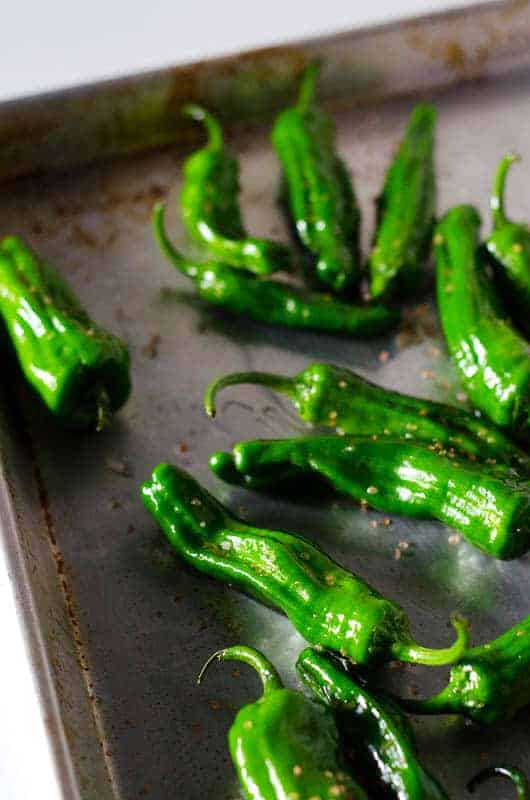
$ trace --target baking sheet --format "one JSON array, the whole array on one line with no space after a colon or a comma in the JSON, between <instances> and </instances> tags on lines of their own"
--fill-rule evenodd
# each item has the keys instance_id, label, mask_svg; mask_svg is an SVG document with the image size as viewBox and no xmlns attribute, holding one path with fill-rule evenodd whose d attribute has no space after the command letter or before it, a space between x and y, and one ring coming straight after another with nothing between
<instances>
[{"instance_id":1,"label":"baking sheet","mask_svg":"<svg viewBox=\"0 0 530 800\"><path fill-rule=\"evenodd\" d=\"M219 664L198 688L194 679L203 661L216 648L240 642L261 648L277 665L291 686L297 683L292 667L302 642L284 618L236 592L181 567L139 501L138 486L155 464L166 459L184 466L250 523L302 532L410 612L414 633L420 642L440 647L453 639L448 616L457 610L470 618L475 643L493 637L528 613L528 557L507 565L488 559L440 524L394 518L390 527L374 524L383 518L330 495L291 501L235 490L216 481L207 469L208 454L246 437L291 435L303 430L288 403L264 390L250 387L228 390L220 398L218 418L212 423L202 412L201 397L208 382L221 373L249 368L294 373L316 359L346 365L382 385L458 404L463 399L445 352L428 294L414 302L407 325L395 336L371 342L270 328L210 309L195 299L191 285L168 265L155 248L148 221L154 199L168 197L168 226L178 243L183 239L175 208L183 154L175 147L50 175L24 178L6 184L0 202L2 230L23 235L68 278L94 317L130 342L135 391L111 430L99 436L75 436L58 431L27 390L16 381L9 385L0 426L3 474L1 523L16 575L32 654L66 797L148 799L217 797L224 800L240 797L226 747L226 733L236 709L258 693L257 679L245 668ZM439 111L437 163L440 211L458 202L476 202L486 216L488 191L497 160L510 147L529 157L530 73L523 62L507 73L490 63L480 79L445 89L437 79L418 96L435 101ZM527 714L484 731L452 717L416 721L421 756L453 797L465 797L464 783L481 767L501 759L529 769ZM373 202L413 101L391 94L385 101L354 103L337 111L338 147L351 169L362 208L364 247L368 246L374 221ZM242 161L242 203L249 230L256 235L287 235L275 203L278 168L268 140L268 123L235 132L229 139ZM443 684L447 671L401 667L382 676L403 693L427 694ZM526 189L530 159L525 158L509 178L509 209L522 219L530 219L530 197ZM529 5L512 3L494 11L517 32L516 43L530 35ZM497 784L483 790L482 797L504 797L510 791ZM411 23L398 60L406 71L406 44L420 23ZM461 31L471 30L472 11L461 16Z\"/></svg>"}]
</instances>

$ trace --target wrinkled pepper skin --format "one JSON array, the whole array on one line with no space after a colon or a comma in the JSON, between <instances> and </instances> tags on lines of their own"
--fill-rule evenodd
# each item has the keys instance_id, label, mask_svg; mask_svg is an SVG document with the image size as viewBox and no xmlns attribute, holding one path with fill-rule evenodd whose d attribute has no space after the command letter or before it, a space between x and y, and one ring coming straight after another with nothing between
<instances>
[{"instance_id":1,"label":"wrinkled pepper skin","mask_svg":"<svg viewBox=\"0 0 530 800\"><path fill-rule=\"evenodd\" d=\"M530 800L530 785L526 776L522 771L511 766L505 765L500 765L487 768L482 771L472 779L468 785L468 791L472 793L477 787L493 777L500 776L506 778L511 781L516 790L516 794L517 800Z\"/></svg>"},{"instance_id":2,"label":"wrinkled pepper skin","mask_svg":"<svg viewBox=\"0 0 530 800\"><path fill-rule=\"evenodd\" d=\"M367 800L367 796L348 772L343 760L337 729L331 712L298 692L284 687L276 670L262 654L248 647L234 646L214 654L203 668L199 681L214 658L223 661L234 660L246 663L256 670L262 682L263 694L259 700L240 709L229 732L229 749L246 800L285 800L290 797L299 800L333 800L338 797L347 800Z\"/></svg>"},{"instance_id":3,"label":"wrinkled pepper skin","mask_svg":"<svg viewBox=\"0 0 530 800\"><path fill-rule=\"evenodd\" d=\"M272 133L272 141L283 170L285 203L294 225L298 239L314 258L316 278L324 286L336 293L351 293L359 287L361 263L359 244L360 213L346 166L336 153L334 124L330 116L314 104L315 84L320 71L320 62L312 62L306 69L303 76L297 105L282 112L275 122Z\"/></svg>"},{"instance_id":4,"label":"wrinkled pepper skin","mask_svg":"<svg viewBox=\"0 0 530 800\"><path fill-rule=\"evenodd\" d=\"M404 138L388 171L382 193L377 202L378 223L374 245L369 260L371 286L370 291L372 298L382 298L389 295L408 296L416 292L424 264L429 254L436 207L436 194L434 164L434 130L436 119L436 111L431 105L417 105L412 112Z\"/></svg>"},{"instance_id":5,"label":"wrinkled pepper skin","mask_svg":"<svg viewBox=\"0 0 530 800\"><path fill-rule=\"evenodd\" d=\"M285 532L262 530L247 525L233 516L189 475L173 466L162 464L155 468L151 479L143 485L141 491L144 504L158 522L173 548L185 562L206 574L235 586L267 604L283 611L306 641L336 652L356 663L367 665L391 659L430 664L452 663L464 653L468 636L465 624L457 618L453 620L458 636L453 645L445 649L433 650L416 645L412 640L406 615L397 605L385 599L358 577L336 564L321 550L303 538Z\"/></svg>"},{"instance_id":6,"label":"wrinkled pepper skin","mask_svg":"<svg viewBox=\"0 0 530 800\"><path fill-rule=\"evenodd\" d=\"M465 411L448 405L413 397L380 387L347 369L324 363L313 363L294 377L258 372L234 373L218 378L209 385L205 394L204 405L209 416L214 417L216 413L215 403L218 392L227 387L242 384L261 385L286 395L293 403L302 420L316 427L331 427L339 434L391 436L433 444L440 450L453 449L480 461L506 463L526 474L530 471L530 458L497 428Z\"/></svg>"},{"instance_id":7,"label":"wrinkled pepper skin","mask_svg":"<svg viewBox=\"0 0 530 800\"><path fill-rule=\"evenodd\" d=\"M473 207L465 205L452 208L437 226L434 241L436 263L438 308L449 352L472 404L483 412L497 425L519 438L529 439L530 433L530 347L505 318L492 285L485 273L484 264L478 253L479 215Z\"/></svg>"},{"instance_id":8,"label":"wrinkled pepper skin","mask_svg":"<svg viewBox=\"0 0 530 800\"><path fill-rule=\"evenodd\" d=\"M237 160L225 147L219 122L207 110L195 105L189 105L184 108L185 115L204 123L208 132L208 142L206 146L193 154L187 159L184 168L184 180L180 198L183 221L191 237L198 243L206 247L212 256L233 267L243 268L259 275L266 275L277 270L288 269L291 264L291 255L287 247L279 243L262 239L250 238L245 231L238 202L239 186L239 168Z\"/></svg>"},{"instance_id":9,"label":"wrinkled pepper skin","mask_svg":"<svg viewBox=\"0 0 530 800\"><path fill-rule=\"evenodd\" d=\"M468 650L458 662L452 667L448 684L437 696L423 700L405 700L401 703L412 713L425 714L461 714L480 723L487 724L510 718L530 703L530 616L491 642Z\"/></svg>"},{"instance_id":10,"label":"wrinkled pepper skin","mask_svg":"<svg viewBox=\"0 0 530 800\"><path fill-rule=\"evenodd\" d=\"M490 204L492 213L493 231L486 241L486 247L493 268L499 292L504 299L511 315L526 335L530 334L530 230L527 225L510 221L506 216L504 206L504 197L506 176L511 165L518 160L518 156L510 153L501 159L495 179Z\"/></svg>"},{"instance_id":11,"label":"wrinkled pepper skin","mask_svg":"<svg viewBox=\"0 0 530 800\"><path fill-rule=\"evenodd\" d=\"M521 556L530 548L530 482L519 478L514 470L503 465L491 466L486 474L482 465L446 455L418 443L396 439L328 435L275 440L259 440L242 442L234 446L232 453L216 453L210 457L210 467L220 477L230 482L258 489L266 488L295 475L311 474L323 478L338 491L384 512L426 519L436 519L460 531L467 540L489 555L499 559L509 559Z\"/></svg>"},{"instance_id":12,"label":"wrinkled pepper skin","mask_svg":"<svg viewBox=\"0 0 530 800\"><path fill-rule=\"evenodd\" d=\"M153 223L154 233L162 252L175 267L194 282L198 294L201 299L239 315L244 315L258 321L293 328L319 330L362 337L380 336L396 325L398 319L395 312L381 305L365 306L354 306L319 292L308 292L280 282L271 280L257 280L220 263L212 262L199 264L185 260L169 241L164 229L164 205L158 204L154 208Z\"/></svg>"},{"instance_id":13,"label":"wrinkled pepper skin","mask_svg":"<svg viewBox=\"0 0 530 800\"><path fill-rule=\"evenodd\" d=\"M346 671L335 658L307 647L299 656L296 665L297 672L304 683L324 705L334 711L338 730L345 747L346 757L351 753L352 763L357 777L369 795L384 800L449 800L439 783L423 768L418 759L412 731L407 720L397 705L387 698L371 694Z\"/></svg>"},{"instance_id":14,"label":"wrinkled pepper skin","mask_svg":"<svg viewBox=\"0 0 530 800\"><path fill-rule=\"evenodd\" d=\"M101 429L107 426L111 414L124 404L130 394L130 363L128 349L122 341L94 323L82 307L78 299L53 268L30 249L21 239L11 236L0 242L0 314L26 380L33 388L56 420L65 427L76 430Z\"/></svg>"}]
</instances>

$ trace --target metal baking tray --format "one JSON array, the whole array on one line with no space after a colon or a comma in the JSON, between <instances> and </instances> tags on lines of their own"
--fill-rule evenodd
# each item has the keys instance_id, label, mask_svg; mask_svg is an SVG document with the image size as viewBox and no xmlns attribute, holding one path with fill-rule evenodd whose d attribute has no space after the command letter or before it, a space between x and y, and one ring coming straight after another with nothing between
<instances>
[{"instance_id":1,"label":"metal baking tray","mask_svg":"<svg viewBox=\"0 0 530 800\"><path fill-rule=\"evenodd\" d=\"M235 710L259 691L251 672L220 664L200 688L194 681L202 662L215 649L238 641L264 649L291 684L297 683L292 666L302 642L283 617L238 593L181 567L139 502L138 484L163 459L182 464L250 522L302 532L407 609L419 640L437 647L452 639L448 618L455 609L470 617L476 643L492 637L530 612L527 557L507 565L486 558L439 524L395 518L391 527L373 526L382 516L330 496L290 501L231 489L214 480L207 469L207 454L244 437L290 435L302 429L288 403L261 389L244 388L225 392L216 422L205 419L200 400L210 379L230 370L263 369L294 373L313 360L329 360L355 369L384 385L456 403L462 400L428 296L417 299L404 330L387 339L371 342L269 328L199 304L188 282L168 265L155 248L148 221L154 199L168 195L170 230L181 241L175 204L183 155L199 133L178 117L181 101L200 100L222 114L231 144L242 160L242 203L249 228L256 234L287 235L275 203L278 169L268 140L272 114L292 98L301 67L316 54L325 60L321 97L336 113L339 149L351 168L362 207L364 247L368 246L374 220L373 201L414 99L433 99L439 110L437 165L440 210L455 202L476 202L486 214L489 185L499 156L510 147L528 157L510 178L509 206L520 218L530 219L528 134L530 130L530 8L526 1L483 6L167 70L0 106L0 172L6 179L0 199L1 232L22 234L67 277L95 317L131 343L134 392L112 430L102 435L73 436L58 430L18 379L6 383L0 417L1 467L1 524L65 798L131 799L239 798L225 737ZM454 797L465 797L465 781L481 766L504 759L528 768L529 717L524 713L508 724L482 730L450 717L415 721L421 755ZM444 682L446 670L387 669L387 677L401 692L429 693ZM482 795L497 798L504 787L494 786Z\"/></svg>"}]
</instances>

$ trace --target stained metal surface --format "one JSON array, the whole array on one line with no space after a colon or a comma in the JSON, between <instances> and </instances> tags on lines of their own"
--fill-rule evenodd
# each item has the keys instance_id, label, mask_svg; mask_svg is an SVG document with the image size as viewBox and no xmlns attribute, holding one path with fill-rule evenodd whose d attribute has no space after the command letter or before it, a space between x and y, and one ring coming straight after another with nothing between
<instances>
[{"instance_id":1,"label":"stained metal surface","mask_svg":"<svg viewBox=\"0 0 530 800\"><path fill-rule=\"evenodd\" d=\"M66 797L169 800L174 797L228 800L239 797L226 747L226 732L236 709L259 690L253 675L220 664L198 688L194 679L203 661L216 648L238 642L261 647L294 685L293 664L302 642L284 618L233 591L183 568L174 558L138 499L138 484L164 459L182 464L250 522L304 533L409 611L419 641L437 647L451 640L448 618L455 609L470 617L476 643L492 637L530 612L528 557L505 565L486 558L439 524L393 519L392 526L375 525L383 516L330 496L288 501L228 488L213 478L206 467L209 453L245 437L293 435L302 429L288 404L262 389L236 388L222 396L216 422L207 421L201 406L202 392L213 377L231 370L260 369L294 373L316 359L347 365L381 384L417 394L459 403L459 389L445 353L433 309L420 297L405 329L390 338L368 344L350 339L273 329L212 310L195 300L191 285L158 254L149 227L150 209L155 198L169 195L168 223L177 241L182 240L175 204L182 155L174 148L8 184L0 199L1 231L22 234L68 278L94 317L131 343L134 394L109 433L76 437L57 430L24 387L11 385L0 427L3 472L1 522L10 556L16 566L22 605ZM369 245L374 218L373 201L412 104L391 94L422 87L421 98L434 99L439 111L437 166L440 211L457 202L475 202L486 215L489 185L498 158L509 147L529 156L510 178L509 206L519 218L530 219L530 196L526 190L530 156L530 63L501 75L518 44L530 38L530 16L527 4L513 4L453 15L442 23L459 33L462 53L457 63L474 63L465 45L469 33L471 54L486 13L491 38L508 58L484 60L494 78L441 89L451 69L444 60L429 56L430 71L410 86L410 42L426 41L420 21L372 34L363 34L364 70L374 63L374 97L380 97L388 80L388 99L337 111L339 149L351 168L363 212L364 247ZM481 766L503 759L530 769L527 714L514 721L483 731L451 718L417 720L420 753L454 798L465 797L465 783ZM278 171L264 124L230 138L242 161L242 202L249 229L256 235L286 235L274 202ZM404 693L429 693L443 682L447 671L407 668L387 671L394 686ZM380 47L383 34L394 44L386 68ZM498 784L483 790L482 797L505 797ZM433 54L444 49L431 41Z\"/></svg>"},{"instance_id":2,"label":"stained metal surface","mask_svg":"<svg viewBox=\"0 0 530 800\"><path fill-rule=\"evenodd\" d=\"M138 75L0 104L0 178L69 165L173 142L188 146L195 136L193 124L183 122L179 111L184 102L194 101L205 104L229 123L248 124L267 117L283 105L295 89L301 71L309 59L320 56L326 61L320 85L321 96L334 103L369 105L400 93L408 94L477 78L492 77L530 66L530 10L527 0L507 0L473 6L471 10L458 10L363 30L285 44L228 57L180 65Z\"/></svg>"}]
</instances>

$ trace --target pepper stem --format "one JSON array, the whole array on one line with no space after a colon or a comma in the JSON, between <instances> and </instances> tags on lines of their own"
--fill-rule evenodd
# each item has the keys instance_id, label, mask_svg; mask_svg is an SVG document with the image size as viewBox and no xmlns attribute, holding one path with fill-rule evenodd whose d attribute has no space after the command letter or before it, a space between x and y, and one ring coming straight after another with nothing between
<instances>
[{"instance_id":1,"label":"pepper stem","mask_svg":"<svg viewBox=\"0 0 530 800\"><path fill-rule=\"evenodd\" d=\"M507 223L504 207L504 202L505 184L508 171L513 163L520 160L520 155L510 152L505 155L500 161L498 166L493 185L490 200L490 208L492 215L493 225L495 229Z\"/></svg>"},{"instance_id":2,"label":"pepper stem","mask_svg":"<svg viewBox=\"0 0 530 800\"><path fill-rule=\"evenodd\" d=\"M220 123L212 114L202 107L196 104L186 104L182 109L182 114L187 117L203 123L206 128L208 136L208 146L212 149L219 150L223 149L223 138L222 129Z\"/></svg>"},{"instance_id":3,"label":"pepper stem","mask_svg":"<svg viewBox=\"0 0 530 800\"><path fill-rule=\"evenodd\" d=\"M476 788L491 778L497 776L502 776L507 778L512 781L516 789L518 800L527 800L530 796L530 785L526 776L521 770L507 765L488 767L480 772L469 782L467 787L469 792L473 793Z\"/></svg>"},{"instance_id":4,"label":"pepper stem","mask_svg":"<svg viewBox=\"0 0 530 800\"><path fill-rule=\"evenodd\" d=\"M319 77L321 71L322 63L320 59L315 59L308 64L302 75L297 104L297 108L302 111L306 109L312 104L314 99L316 82Z\"/></svg>"},{"instance_id":5,"label":"pepper stem","mask_svg":"<svg viewBox=\"0 0 530 800\"><path fill-rule=\"evenodd\" d=\"M293 393L293 379L280 376L271 373L252 371L229 374L216 379L207 387L204 397L204 407L207 415L213 418L216 414L216 410L215 401L217 393L230 386L244 384L262 385L266 387L286 394L291 397Z\"/></svg>"},{"instance_id":6,"label":"pepper stem","mask_svg":"<svg viewBox=\"0 0 530 800\"><path fill-rule=\"evenodd\" d=\"M430 715L448 714L454 712L454 706L452 700L452 694L450 686L446 686L437 694L425 699L419 699L399 698L399 703L409 714Z\"/></svg>"},{"instance_id":7,"label":"pepper stem","mask_svg":"<svg viewBox=\"0 0 530 800\"><path fill-rule=\"evenodd\" d=\"M165 210L165 203L161 202L156 202L153 208L152 217L152 226L155 239L161 251L175 267L189 277L193 279L197 278L198 267L193 264L189 264L177 249L172 245L167 236L164 220Z\"/></svg>"},{"instance_id":8,"label":"pepper stem","mask_svg":"<svg viewBox=\"0 0 530 800\"><path fill-rule=\"evenodd\" d=\"M249 665L257 672L261 680L263 687L263 693L265 696L268 692L284 688L278 672L266 657L258 651L246 646L238 645L217 651L210 656L201 669L196 682L200 685L205 673L214 660L222 661L229 660L233 660L240 661Z\"/></svg>"},{"instance_id":9,"label":"pepper stem","mask_svg":"<svg viewBox=\"0 0 530 800\"><path fill-rule=\"evenodd\" d=\"M96 388L95 394L96 402L96 431L100 432L109 427L112 417L112 412L109 394L108 393L104 386L101 385Z\"/></svg>"},{"instance_id":10,"label":"pepper stem","mask_svg":"<svg viewBox=\"0 0 530 800\"><path fill-rule=\"evenodd\" d=\"M433 649L422 647L411 640L410 642L396 642L392 647L392 656L398 660L405 662L435 666L440 666L453 663L459 659L467 648L469 640L469 630L467 621L456 615L452 617L451 622L457 633L457 637L454 643L450 647L441 649Z\"/></svg>"}]
</instances>

